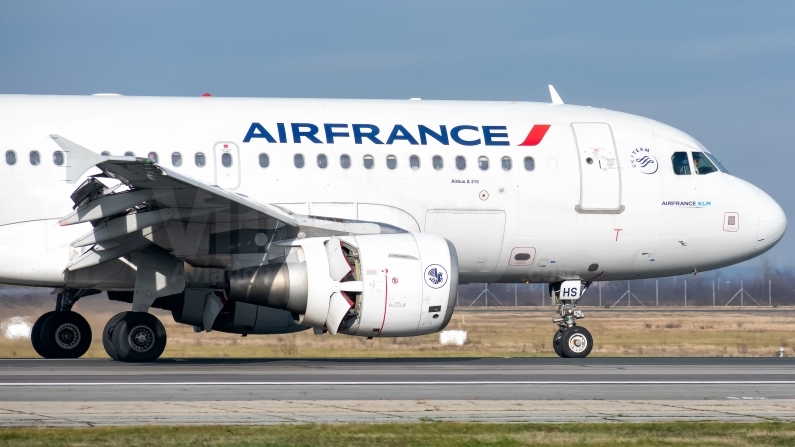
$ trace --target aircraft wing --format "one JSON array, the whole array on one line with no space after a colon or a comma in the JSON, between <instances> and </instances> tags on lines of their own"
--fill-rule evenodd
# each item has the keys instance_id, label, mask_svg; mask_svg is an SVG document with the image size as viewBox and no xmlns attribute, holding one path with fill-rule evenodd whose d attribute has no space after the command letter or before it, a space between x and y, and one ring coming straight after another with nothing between
<instances>
[{"instance_id":1,"label":"aircraft wing","mask_svg":"<svg viewBox=\"0 0 795 447\"><path fill-rule=\"evenodd\" d=\"M115 259L154 243L150 233L155 226L167 221L197 224L206 231L217 233L233 230L260 230L269 234L284 227L289 228L281 238L354 234L376 234L405 232L400 229L383 223L327 218L295 214L274 205L264 204L245 196L192 178L159 165L146 158L106 156L100 155L58 135L50 136L67 154L66 178L68 183L76 183L89 168L96 167L103 173L91 176L72 193L75 209L60 220L60 226L91 222L94 229L72 242L74 248L93 246L67 267L71 271ZM103 177L117 180L128 188L109 188L94 177Z\"/></svg>"},{"instance_id":2,"label":"aircraft wing","mask_svg":"<svg viewBox=\"0 0 795 447\"><path fill-rule=\"evenodd\" d=\"M133 160L108 160L96 165L107 177L116 179L135 190L150 190L153 194L148 204L162 208L186 210L183 217L175 220L191 220L191 216L206 215L209 219L202 217L202 221L214 223L267 220L273 219L285 225L298 226L297 218L288 212L272 205L259 203L241 194L231 192L214 185L210 185L165 168L146 159L137 158ZM269 225L270 229L274 229L274 225Z\"/></svg>"},{"instance_id":3,"label":"aircraft wing","mask_svg":"<svg viewBox=\"0 0 795 447\"><path fill-rule=\"evenodd\" d=\"M243 195L231 192L214 185L210 185L161 166L146 158L101 156L71 141L57 135L50 135L67 154L67 182L74 183L88 168L95 166L103 172L102 176L118 180L134 191L151 191L151 195L142 194L147 199L138 203L145 203L153 208L183 210L182 217L177 216L175 220L190 220L192 216L202 215L201 222L215 223L265 220L272 219L289 226L298 226L297 218L289 212L275 206L259 203ZM78 221L94 220L79 216L79 206L74 213Z\"/></svg>"}]
</instances>

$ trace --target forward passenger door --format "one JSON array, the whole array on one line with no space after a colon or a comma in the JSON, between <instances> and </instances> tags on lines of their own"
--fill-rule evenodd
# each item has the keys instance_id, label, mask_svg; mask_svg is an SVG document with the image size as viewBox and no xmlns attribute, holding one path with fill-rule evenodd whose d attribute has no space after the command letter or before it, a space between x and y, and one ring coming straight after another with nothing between
<instances>
[{"instance_id":1,"label":"forward passenger door","mask_svg":"<svg viewBox=\"0 0 795 447\"><path fill-rule=\"evenodd\" d=\"M621 188L620 169L611 128L607 123L572 123L572 128L574 132L577 146L580 170L580 208L584 211L612 211L619 210L621 203Z\"/></svg>"}]
</instances>

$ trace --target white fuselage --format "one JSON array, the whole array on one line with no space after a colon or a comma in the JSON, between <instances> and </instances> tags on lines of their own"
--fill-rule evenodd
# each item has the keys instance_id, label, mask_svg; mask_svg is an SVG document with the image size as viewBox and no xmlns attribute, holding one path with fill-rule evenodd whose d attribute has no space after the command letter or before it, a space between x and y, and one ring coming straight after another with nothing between
<instances>
[{"instance_id":1,"label":"white fuselage","mask_svg":"<svg viewBox=\"0 0 795 447\"><path fill-rule=\"evenodd\" d=\"M461 282L548 282L564 280L614 280L666 276L718 268L747 260L771 248L783 235L787 224L783 211L768 195L751 184L723 172L697 173L692 154L709 152L688 134L649 119L597 108L536 103L438 101L199 98L0 96L0 150L17 161L0 159L0 283L61 287L69 278L63 267L80 253L68 244L90 228L89 223L60 228L55 222L71 210L73 185L65 184L64 166L53 163L53 153L60 149L47 135L58 134L96 152L143 157L155 152L160 165L251 198L305 214L388 223L410 231L437 233L453 242L458 252ZM32 151L39 152L40 164L30 164ZM350 157L350 168L341 167L342 156ZM198 153L204 154L204 166L196 166ZM365 168L365 157L372 157L372 169ZM419 168L411 166L411 156L419 158ZM443 167L435 169L434 157L440 157ZM297 155L303 156L303 168L296 167ZM319 167L318 156L325 156L325 167ZM690 174L683 172L682 152ZM437 134L421 133L420 125ZM181 166L171 163L180 154Z\"/></svg>"}]
</instances>

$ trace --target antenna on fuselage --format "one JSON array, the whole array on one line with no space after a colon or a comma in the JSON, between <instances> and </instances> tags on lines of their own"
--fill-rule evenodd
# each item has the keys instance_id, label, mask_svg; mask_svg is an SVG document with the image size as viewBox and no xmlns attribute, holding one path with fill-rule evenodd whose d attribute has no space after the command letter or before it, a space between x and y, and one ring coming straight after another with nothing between
<instances>
[{"instance_id":1,"label":"antenna on fuselage","mask_svg":"<svg viewBox=\"0 0 795 447\"><path fill-rule=\"evenodd\" d=\"M560 105L564 104L564 103L560 96L552 85L548 85L551 98L551 101L553 105Z\"/></svg>"}]
</instances>

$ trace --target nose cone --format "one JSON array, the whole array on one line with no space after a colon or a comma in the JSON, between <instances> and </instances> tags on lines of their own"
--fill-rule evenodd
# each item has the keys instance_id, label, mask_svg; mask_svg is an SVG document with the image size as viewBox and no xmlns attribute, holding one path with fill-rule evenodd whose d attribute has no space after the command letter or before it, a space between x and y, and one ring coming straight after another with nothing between
<instances>
[{"instance_id":1,"label":"nose cone","mask_svg":"<svg viewBox=\"0 0 795 447\"><path fill-rule=\"evenodd\" d=\"M776 201L760 189L757 200L758 212L758 233L757 237L756 248L762 248L769 249L782 238L785 232L787 224L787 220L783 210Z\"/></svg>"}]
</instances>

